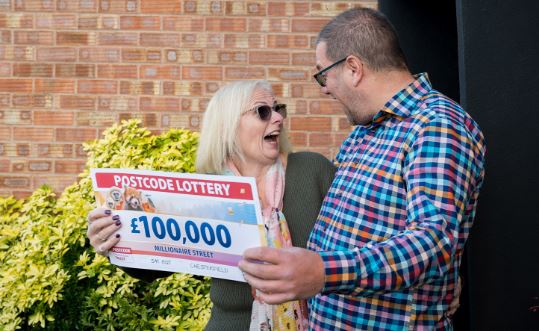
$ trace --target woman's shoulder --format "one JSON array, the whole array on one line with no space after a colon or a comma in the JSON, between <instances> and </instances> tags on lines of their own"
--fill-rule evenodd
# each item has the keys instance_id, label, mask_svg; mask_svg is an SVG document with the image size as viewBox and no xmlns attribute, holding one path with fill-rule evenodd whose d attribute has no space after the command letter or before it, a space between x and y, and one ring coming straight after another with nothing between
<instances>
[{"instance_id":1,"label":"woman's shoulder","mask_svg":"<svg viewBox=\"0 0 539 331\"><path fill-rule=\"evenodd\" d=\"M296 152L288 154L288 162L296 163L300 163L319 162L323 164L331 164L331 163L326 157L319 153L307 151L299 151L301 152Z\"/></svg>"},{"instance_id":2,"label":"woman's shoulder","mask_svg":"<svg viewBox=\"0 0 539 331\"><path fill-rule=\"evenodd\" d=\"M312 171L319 172L328 172L333 173L335 169L334 165L327 158L321 154L315 152L306 151L296 152L288 154L287 171L312 172Z\"/></svg>"}]
</instances>

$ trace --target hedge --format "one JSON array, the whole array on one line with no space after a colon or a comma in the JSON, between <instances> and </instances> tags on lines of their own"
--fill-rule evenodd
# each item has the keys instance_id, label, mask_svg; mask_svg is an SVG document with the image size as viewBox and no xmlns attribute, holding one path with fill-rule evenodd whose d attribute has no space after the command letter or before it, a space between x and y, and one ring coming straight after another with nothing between
<instances>
[{"instance_id":1,"label":"hedge","mask_svg":"<svg viewBox=\"0 0 539 331\"><path fill-rule=\"evenodd\" d=\"M87 224L86 215L94 206L94 197L88 168L127 168L182 172L193 172L198 134L185 130L172 129L159 135L153 135L136 120L125 121L106 130L102 139L83 145L88 154L86 166L78 181L64 190L59 197L47 186L40 187L29 198L18 200L12 197L0 198L0 330L31 329L67 330L202 330L210 315L211 303L209 299L209 278L198 279L190 275L178 273L149 284L132 278L111 264L105 257L95 254L86 237Z\"/></svg>"}]
</instances>

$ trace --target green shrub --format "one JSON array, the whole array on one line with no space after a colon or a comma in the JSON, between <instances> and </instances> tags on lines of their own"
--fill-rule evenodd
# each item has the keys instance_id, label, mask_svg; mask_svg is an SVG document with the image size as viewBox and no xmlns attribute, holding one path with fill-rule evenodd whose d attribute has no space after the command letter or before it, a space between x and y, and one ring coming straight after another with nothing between
<instances>
[{"instance_id":1,"label":"green shrub","mask_svg":"<svg viewBox=\"0 0 539 331\"><path fill-rule=\"evenodd\" d=\"M157 329L188 330L202 329L209 318L211 303L209 299L209 280L178 273L150 284L132 278L93 251L86 237L87 224L86 215L94 206L94 197L88 168L130 168L182 172L193 172L198 134L185 130L171 130L158 136L153 135L146 129L139 127L139 121L133 120L123 122L104 131L104 138L85 145L88 157L85 171L80 176L78 182L66 188L58 199L49 187L43 186L26 199L0 198L0 330L30 329L71 330L149 330Z\"/></svg>"}]
</instances>

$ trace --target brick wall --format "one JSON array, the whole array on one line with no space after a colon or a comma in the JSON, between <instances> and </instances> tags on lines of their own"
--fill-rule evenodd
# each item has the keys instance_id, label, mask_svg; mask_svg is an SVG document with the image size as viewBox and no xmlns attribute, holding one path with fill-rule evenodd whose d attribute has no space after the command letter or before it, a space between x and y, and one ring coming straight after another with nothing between
<instances>
[{"instance_id":1,"label":"brick wall","mask_svg":"<svg viewBox=\"0 0 539 331\"><path fill-rule=\"evenodd\" d=\"M134 0L0 0L0 196L26 196L45 182L59 192L74 181L85 165L85 157L81 143L98 138L103 130L121 119L140 118L145 126L158 133L171 127L182 127L198 131L202 113L211 95L226 82L241 79L267 79L272 83L279 99L289 105L289 118L287 123L295 150L313 150L332 158L350 128L337 103L322 94L311 76L314 72L314 43L317 31L334 15L352 6L376 7L377 1L370 0L349 2L331 1L219 1Z\"/></svg>"}]
</instances>

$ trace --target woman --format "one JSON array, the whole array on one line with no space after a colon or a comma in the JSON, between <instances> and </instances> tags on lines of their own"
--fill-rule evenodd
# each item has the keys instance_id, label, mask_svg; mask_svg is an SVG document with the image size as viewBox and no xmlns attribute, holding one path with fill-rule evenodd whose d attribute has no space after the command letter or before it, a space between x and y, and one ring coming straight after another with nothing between
<instances>
[{"instance_id":1,"label":"woman","mask_svg":"<svg viewBox=\"0 0 539 331\"><path fill-rule=\"evenodd\" d=\"M270 85L264 81L238 81L222 87L211 99L204 116L197 154L197 172L201 173L249 176L256 179L269 245L286 247L292 245L304 248L317 216L323 199L331 183L335 170L331 163L321 155L307 152L291 153L283 124L286 114L286 106L277 103ZM215 278L212 282L210 297L213 303L212 315L205 330L244 330L249 329L262 330L269 326L274 330L305 330L306 308L305 302L294 302L276 306L270 306L253 299L253 294L248 284ZM88 216L90 224L87 234L91 244L97 252L104 255L120 240L113 234L121 224L121 220L104 209L96 208ZM171 274L165 272L137 269L123 268L128 274L148 281Z\"/></svg>"}]
</instances>

